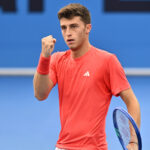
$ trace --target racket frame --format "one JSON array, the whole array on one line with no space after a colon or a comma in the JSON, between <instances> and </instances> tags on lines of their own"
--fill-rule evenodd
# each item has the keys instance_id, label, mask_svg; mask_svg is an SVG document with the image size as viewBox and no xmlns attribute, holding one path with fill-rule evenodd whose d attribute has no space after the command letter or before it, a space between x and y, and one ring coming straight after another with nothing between
<instances>
[{"instance_id":1,"label":"racket frame","mask_svg":"<svg viewBox=\"0 0 150 150\"><path fill-rule=\"evenodd\" d=\"M128 119L131 123L134 128L135 131L137 136L138 142L138 150L142 150L142 141L141 137L140 132L134 120L131 116L125 109L118 107L114 109L113 114L113 122L115 130L115 131L120 142L124 150L128 150L127 149L124 143L120 133L119 131L119 127L118 127L116 115L117 111L118 111L122 112L125 116L125 117L129 118Z\"/></svg>"}]
</instances>

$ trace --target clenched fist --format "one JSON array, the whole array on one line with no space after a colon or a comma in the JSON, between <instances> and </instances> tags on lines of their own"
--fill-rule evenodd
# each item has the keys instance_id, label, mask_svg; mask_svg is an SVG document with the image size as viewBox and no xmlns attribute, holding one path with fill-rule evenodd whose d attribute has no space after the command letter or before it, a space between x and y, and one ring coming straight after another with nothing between
<instances>
[{"instance_id":1,"label":"clenched fist","mask_svg":"<svg viewBox=\"0 0 150 150\"><path fill-rule=\"evenodd\" d=\"M56 39L52 37L54 36L50 35L49 36L42 38L42 55L45 57L49 57L54 49L54 46L56 42Z\"/></svg>"}]
</instances>

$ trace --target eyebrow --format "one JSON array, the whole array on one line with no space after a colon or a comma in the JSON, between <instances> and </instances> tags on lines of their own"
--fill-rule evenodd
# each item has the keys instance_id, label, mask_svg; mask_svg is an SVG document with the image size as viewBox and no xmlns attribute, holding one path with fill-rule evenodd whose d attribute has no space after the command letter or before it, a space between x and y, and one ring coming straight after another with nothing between
<instances>
[{"instance_id":1,"label":"eyebrow","mask_svg":"<svg viewBox=\"0 0 150 150\"><path fill-rule=\"evenodd\" d=\"M80 26L76 23L73 23L68 26L73 26L75 25L76 26ZM68 25L61 25L61 29L63 27L66 27Z\"/></svg>"}]
</instances>

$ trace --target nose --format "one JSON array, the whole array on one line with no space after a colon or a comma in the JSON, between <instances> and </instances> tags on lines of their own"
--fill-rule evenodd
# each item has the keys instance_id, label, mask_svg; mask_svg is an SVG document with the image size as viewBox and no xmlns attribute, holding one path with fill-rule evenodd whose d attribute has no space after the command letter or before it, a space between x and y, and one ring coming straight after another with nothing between
<instances>
[{"instance_id":1,"label":"nose","mask_svg":"<svg viewBox=\"0 0 150 150\"><path fill-rule=\"evenodd\" d=\"M66 31L66 36L71 36L72 35L71 32L70 28L67 28Z\"/></svg>"}]
</instances>

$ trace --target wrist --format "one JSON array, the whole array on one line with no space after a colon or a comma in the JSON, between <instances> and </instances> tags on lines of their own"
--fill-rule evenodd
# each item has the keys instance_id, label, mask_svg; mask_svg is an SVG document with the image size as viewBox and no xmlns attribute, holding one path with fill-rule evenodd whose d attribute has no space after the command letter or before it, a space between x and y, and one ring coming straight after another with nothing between
<instances>
[{"instance_id":1,"label":"wrist","mask_svg":"<svg viewBox=\"0 0 150 150\"><path fill-rule=\"evenodd\" d=\"M129 144L137 144L138 146L138 143L134 141L130 141Z\"/></svg>"},{"instance_id":2,"label":"wrist","mask_svg":"<svg viewBox=\"0 0 150 150\"><path fill-rule=\"evenodd\" d=\"M44 54L46 53L41 53L41 56L45 58L48 58L52 55L48 53Z\"/></svg>"},{"instance_id":3,"label":"wrist","mask_svg":"<svg viewBox=\"0 0 150 150\"><path fill-rule=\"evenodd\" d=\"M37 68L37 72L43 75L45 75L49 74L49 70L50 60L51 57L50 56L46 57L44 57L41 53L39 61Z\"/></svg>"}]
</instances>

